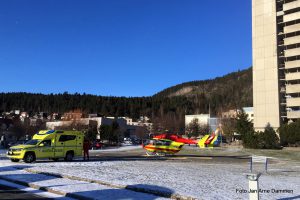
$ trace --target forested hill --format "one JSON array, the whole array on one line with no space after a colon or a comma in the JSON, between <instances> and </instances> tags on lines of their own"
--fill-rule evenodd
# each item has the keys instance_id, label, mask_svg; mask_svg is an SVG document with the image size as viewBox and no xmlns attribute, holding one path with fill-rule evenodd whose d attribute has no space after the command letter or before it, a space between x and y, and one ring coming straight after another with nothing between
<instances>
[{"instance_id":1,"label":"forested hill","mask_svg":"<svg viewBox=\"0 0 300 200\"><path fill-rule=\"evenodd\" d=\"M217 105L221 105L225 109L238 107L245 106L252 106L253 102L252 91L252 67L241 71L235 72L219 77L209 80L194 81L182 83L168 88L154 95L154 97L160 98L165 97L184 96L191 100L193 99L197 102L201 102L201 98L204 101L210 101L213 106L220 107Z\"/></svg>"},{"instance_id":2,"label":"forested hill","mask_svg":"<svg viewBox=\"0 0 300 200\"><path fill-rule=\"evenodd\" d=\"M227 109L236 108L243 106L252 106L252 76L251 67L249 69L232 73L215 79L202 81L196 81L185 83L171 87L151 97L136 97L132 98L120 97L110 97L82 94L70 94L66 93L60 94L51 94L13 93L0 93L0 112L17 109L31 113L42 111L50 113L55 112L61 113L76 109L80 109L87 113L98 113L107 116L128 116L133 118L137 118L145 114L153 119L167 119L171 121L183 123L185 114L207 113L210 105L211 112L216 114Z\"/></svg>"}]
</instances>

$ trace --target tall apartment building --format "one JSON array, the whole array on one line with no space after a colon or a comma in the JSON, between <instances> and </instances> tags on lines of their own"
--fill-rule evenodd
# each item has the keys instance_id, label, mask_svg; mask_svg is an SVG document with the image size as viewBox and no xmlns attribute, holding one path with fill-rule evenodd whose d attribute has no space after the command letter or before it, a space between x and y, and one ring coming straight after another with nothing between
<instances>
[{"instance_id":1,"label":"tall apartment building","mask_svg":"<svg viewBox=\"0 0 300 200\"><path fill-rule=\"evenodd\" d=\"M275 128L279 128L280 124L295 120L300 118L300 0L252 0L252 27L253 49L253 89L254 111L254 126L256 130L262 130L268 123Z\"/></svg>"}]
</instances>

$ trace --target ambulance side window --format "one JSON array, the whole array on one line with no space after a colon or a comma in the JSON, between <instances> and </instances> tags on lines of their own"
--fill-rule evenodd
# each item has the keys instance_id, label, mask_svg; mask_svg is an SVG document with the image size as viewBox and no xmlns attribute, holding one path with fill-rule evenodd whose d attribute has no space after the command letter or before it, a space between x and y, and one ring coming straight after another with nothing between
<instances>
[{"instance_id":1,"label":"ambulance side window","mask_svg":"<svg viewBox=\"0 0 300 200\"><path fill-rule=\"evenodd\" d=\"M59 139L59 142L63 142L71 140L73 140L77 137L74 135L61 135Z\"/></svg>"},{"instance_id":2,"label":"ambulance side window","mask_svg":"<svg viewBox=\"0 0 300 200\"><path fill-rule=\"evenodd\" d=\"M50 146L51 146L51 140L45 140L41 142L42 145L43 143L45 147Z\"/></svg>"}]
</instances>

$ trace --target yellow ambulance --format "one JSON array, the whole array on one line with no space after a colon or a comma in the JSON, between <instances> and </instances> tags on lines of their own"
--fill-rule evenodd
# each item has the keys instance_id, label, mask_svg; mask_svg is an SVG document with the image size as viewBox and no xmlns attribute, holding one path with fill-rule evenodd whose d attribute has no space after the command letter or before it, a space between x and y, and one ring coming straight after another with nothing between
<instances>
[{"instance_id":1,"label":"yellow ambulance","mask_svg":"<svg viewBox=\"0 0 300 200\"><path fill-rule=\"evenodd\" d=\"M33 138L24 144L10 147L6 155L11 159L12 162L17 162L24 159L24 162L29 163L41 158L48 158L56 161L63 157L67 161L72 161L75 156L82 156L83 145L84 135L81 131L73 131L51 130L42 130L33 136Z\"/></svg>"}]
</instances>

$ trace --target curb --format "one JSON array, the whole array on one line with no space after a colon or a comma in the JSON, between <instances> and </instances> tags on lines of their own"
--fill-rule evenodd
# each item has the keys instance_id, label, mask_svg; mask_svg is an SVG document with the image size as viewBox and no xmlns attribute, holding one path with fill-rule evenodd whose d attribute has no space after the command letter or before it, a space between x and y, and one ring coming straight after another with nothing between
<instances>
[{"instance_id":1,"label":"curb","mask_svg":"<svg viewBox=\"0 0 300 200\"><path fill-rule=\"evenodd\" d=\"M64 175L57 173L45 172L29 169L19 168L21 169L31 173L47 175L45 176L53 176L59 178L66 178L72 180L83 181L91 183L95 183L106 186L119 189L125 189L137 192L145 193L167 198L178 200L197 200L197 198L181 195L176 193L174 194L169 192L161 191L150 189L138 187L130 185L125 185L113 184L103 181L77 177L76 176ZM24 186L29 186L33 185L40 188L40 190L45 190L46 188L48 192L54 191L51 193L60 192L56 194L64 195L68 197L86 200L94 199L89 197L84 197L84 196L71 193L66 193L59 191L54 190L50 188L44 187L40 187L36 185L29 183L23 182L27 185ZM1 175L0 177L3 178ZM8 178L3 177L6 179ZM14 167L17 168L19 167ZM9 181L11 180L6 180ZM37 189L39 188L34 188Z\"/></svg>"},{"instance_id":2,"label":"curb","mask_svg":"<svg viewBox=\"0 0 300 200\"><path fill-rule=\"evenodd\" d=\"M51 189L53 188L46 187L42 187L32 183L28 183L24 181L21 181L8 178L4 177L0 175L0 179L7 181L24 186L33 188L34 189L45 191L47 192L56 194L61 195L63 196L72 198L82 200L93 200L93 198L87 197L80 195L72 193L68 193L56 190Z\"/></svg>"}]
</instances>

